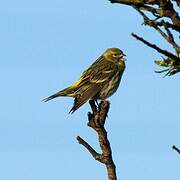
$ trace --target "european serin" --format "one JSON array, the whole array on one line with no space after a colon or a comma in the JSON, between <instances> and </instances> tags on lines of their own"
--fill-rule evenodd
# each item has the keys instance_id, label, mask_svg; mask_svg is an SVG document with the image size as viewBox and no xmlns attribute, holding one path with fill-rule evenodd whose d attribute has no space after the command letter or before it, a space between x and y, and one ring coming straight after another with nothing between
<instances>
[{"instance_id":1,"label":"european serin","mask_svg":"<svg viewBox=\"0 0 180 180\"><path fill-rule=\"evenodd\" d=\"M103 100L115 93L120 83L121 78L123 73L125 69L125 61L124 56L125 56L121 50L117 48L109 48L85 71L83 73L79 79L75 83L68 87L64 89L45 99L44 100L45 102L60 96L67 96L75 98L74 100L74 104L71 110L69 111L72 113L74 112L85 103L90 99L96 100L98 99Z\"/></svg>"}]
</instances>

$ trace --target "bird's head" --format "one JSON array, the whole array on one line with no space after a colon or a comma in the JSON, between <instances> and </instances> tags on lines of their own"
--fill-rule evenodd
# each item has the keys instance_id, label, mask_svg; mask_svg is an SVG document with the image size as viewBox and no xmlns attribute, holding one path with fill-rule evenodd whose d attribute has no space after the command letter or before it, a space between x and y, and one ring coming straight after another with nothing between
<instances>
[{"instance_id":1,"label":"bird's head","mask_svg":"<svg viewBox=\"0 0 180 180\"><path fill-rule=\"evenodd\" d=\"M123 53L123 51L118 48L110 48L106 50L103 55L105 58L105 59L116 62L123 61L127 60L123 57L127 56Z\"/></svg>"}]
</instances>

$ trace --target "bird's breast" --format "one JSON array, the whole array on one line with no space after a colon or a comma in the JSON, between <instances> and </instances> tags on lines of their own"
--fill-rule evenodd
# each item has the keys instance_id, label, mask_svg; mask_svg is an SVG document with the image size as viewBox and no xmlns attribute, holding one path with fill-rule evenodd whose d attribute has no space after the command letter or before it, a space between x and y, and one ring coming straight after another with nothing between
<instances>
[{"instance_id":1,"label":"bird's breast","mask_svg":"<svg viewBox=\"0 0 180 180\"><path fill-rule=\"evenodd\" d=\"M99 95L98 99L105 99L109 97L110 96L115 93L119 85L121 78L120 72L118 72L105 84L104 85L99 93Z\"/></svg>"}]
</instances>

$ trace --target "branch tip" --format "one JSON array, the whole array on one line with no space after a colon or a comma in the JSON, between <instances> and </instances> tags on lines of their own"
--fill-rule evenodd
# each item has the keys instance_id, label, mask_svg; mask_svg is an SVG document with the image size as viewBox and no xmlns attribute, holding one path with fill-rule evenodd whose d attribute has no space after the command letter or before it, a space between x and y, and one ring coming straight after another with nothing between
<instances>
[{"instance_id":1,"label":"branch tip","mask_svg":"<svg viewBox=\"0 0 180 180\"><path fill-rule=\"evenodd\" d=\"M178 148L174 145L173 144L172 149L173 149L178 153L180 154L180 149Z\"/></svg>"}]
</instances>

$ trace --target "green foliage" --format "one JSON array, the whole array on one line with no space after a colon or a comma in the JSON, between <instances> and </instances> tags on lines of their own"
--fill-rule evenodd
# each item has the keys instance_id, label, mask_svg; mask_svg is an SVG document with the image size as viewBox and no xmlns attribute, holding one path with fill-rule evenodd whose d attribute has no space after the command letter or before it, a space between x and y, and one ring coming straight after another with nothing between
<instances>
[{"instance_id":1,"label":"green foliage","mask_svg":"<svg viewBox=\"0 0 180 180\"><path fill-rule=\"evenodd\" d=\"M162 73L166 72L166 74L162 77L171 76L179 72L180 72L180 62L175 61L175 60L168 57L167 59L162 58L164 59L162 60L155 60L154 62L158 65L164 68L167 68L159 71L154 71L157 73Z\"/></svg>"}]
</instances>

